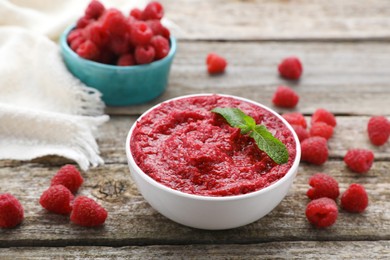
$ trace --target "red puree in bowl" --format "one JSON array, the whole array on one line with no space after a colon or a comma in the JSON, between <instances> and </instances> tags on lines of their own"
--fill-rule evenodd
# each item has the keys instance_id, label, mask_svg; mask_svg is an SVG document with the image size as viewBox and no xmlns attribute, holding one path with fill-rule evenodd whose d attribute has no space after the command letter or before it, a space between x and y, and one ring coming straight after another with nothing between
<instances>
[{"instance_id":1,"label":"red puree in bowl","mask_svg":"<svg viewBox=\"0 0 390 260\"><path fill-rule=\"evenodd\" d=\"M171 188L185 193L208 196L226 196L244 194L259 190L270 185L284 176L292 165L296 154L296 144L292 134L282 121L270 112L251 103L229 97L214 95L207 96L194 96L170 101L159 106L148 113L138 121L132 136L130 148L136 163L143 171L159 183ZM247 114L254 118L257 124L264 124L271 133L285 144L289 152L289 159L287 163L278 165L266 154L259 149L252 138L241 134L239 129L231 127L222 116L210 111L216 107L237 107Z\"/></svg>"}]
</instances>

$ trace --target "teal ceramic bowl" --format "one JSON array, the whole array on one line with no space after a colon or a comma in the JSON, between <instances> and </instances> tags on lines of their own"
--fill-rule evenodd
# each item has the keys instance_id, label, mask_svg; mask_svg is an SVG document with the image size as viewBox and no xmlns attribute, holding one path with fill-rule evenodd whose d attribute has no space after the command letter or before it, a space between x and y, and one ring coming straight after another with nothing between
<instances>
[{"instance_id":1,"label":"teal ceramic bowl","mask_svg":"<svg viewBox=\"0 0 390 260\"><path fill-rule=\"evenodd\" d=\"M67 43L67 36L74 26L69 26L60 37L60 46L63 59L68 69L71 73L85 84L98 90L102 93L102 98L106 105L111 106L125 106L139 104L147 102L157 97L163 93L168 85L169 73L176 51L176 41L174 37L170 37L170 53L164 58L146 65L126 66L119 66L103 64L85 59L80 57L71 49Z\"/></svg>"}]
</instances>

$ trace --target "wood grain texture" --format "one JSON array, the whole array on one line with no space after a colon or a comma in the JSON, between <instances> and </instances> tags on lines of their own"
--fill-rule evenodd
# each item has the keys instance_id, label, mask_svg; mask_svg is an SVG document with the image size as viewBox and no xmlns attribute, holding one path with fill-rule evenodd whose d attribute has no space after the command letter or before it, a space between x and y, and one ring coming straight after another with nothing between
<instances>
[{"instance_id":1,"label":"wood grain texture","mask_svg":"<svg viewBox=\"0 0 390 260\"><path fill-rule=\"evenodd\" d=\"M390 35L390 3L385 0L372 0L368 3L364 1L347 0L343 1L333 0L328 1L314 0L217 0L210 1L204 0L171 1L166 0L162 1L166 8L166 16L173 23L171 27L174 34L181 39L202 40L214 39L221 40L253 40L328 39L388 39Z\"/></svg>"},{"instance_id":2,"label":"wood grain texture","mask_svg":"<svg viewBox=\"0 0 390 260\"><path fill-rule=\"evenodd\" d=\"M300 96L300 100L296 110L306 114L312 114L317 108L322 107L341 115L366 115L379 114L390 115L390 57L390 45L382 42L305 42L294 43L290 42L199 42L190 42L180 41L178 51L171 70L169 85L165 93L155 100L143 105L138 106L107 108L107 112L112 115L122 114L133 115L138 115L157 103L167 99L183 95L202 93L218 93L235 95L248 98L274 108L280 112L287 111L273 107L271 99L278 85L290 85ZM291 55L295 55L301 58L304 68L303 75L299 81L288 81L278 77L277 66L283 58ZM205 58L208 52L216 52L226 57L229 63L226 73L222 75L209 76L206 71Z\"/></svg>"},{"instance_id":3,"label":"wood grain texture","mask_svg":"<svg viewBox=\"0 0 390 260\"><path fill-rule=\"evenodd\" d=\"M189 245L179 246L175 245L135 246L126 246L117 248L109 247L63 247L43 248L39 247L35 248L20 248L0 249L0 258L5 260L12 259L51 259L55 258L78 259L105 259L109 258L130 259L198 259L208 257L218 260L221 259L359 259L363 260L370 259L388 259L390 256L390 241L380 241L376 242L368 241L303 241L301 242L284 242L282 246L279 242L263 243L247 245L234 244L224 245Z\"/></svg>"},{"instance_id":4,"label":"wood grain texture","mask_svg":"<svg viewBox=\"0 0 390 260\"><path fill-rule=\"evenodd\" d=\"M25 209L25 221L16 229L0 230L0 247L32 246L104 246L190 244L244 244L283 241L343 241L354 240L361 241L390 240L390 217L388 209L390 205L388 184L390 180L390 166L388 162L376 162L370 172L364 176L351 173L340 161L329 161L322 168L301 163L295 183L289 193L277 208L264 218L249 225L235 229L220 231L208 231L189 228L172 222L151 208L139 193L129 175L129 171L126 164L111 164L82 173L86 180L79 194L93 197L108 210L109 216L104 227L93 229L80 227L70 223L68 217L47 213L38 203L39 196L45 190L58 167L42 167L27 164L15 167L0 167L0 182L8 184L0 188L0 193L9 192L19 198ZM319 171L328 173L338 180L342 192L353 182L364 184L369 195L370 205L363 214L350 214L341 210L336 224L325 230L317 230L307 222L304 213L308 200L305 194L309 187L307 183L309 176Z\"/></svg>"}]
</instances>

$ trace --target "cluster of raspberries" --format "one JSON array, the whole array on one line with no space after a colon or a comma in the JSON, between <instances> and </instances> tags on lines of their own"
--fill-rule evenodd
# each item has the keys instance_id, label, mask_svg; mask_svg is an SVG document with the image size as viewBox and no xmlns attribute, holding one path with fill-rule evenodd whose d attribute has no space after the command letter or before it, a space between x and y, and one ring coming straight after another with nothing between
<instances>
[{"instance_id":1,"label":"cluster of raspberries","mask_svg":"<svg viewBox=\"0 0 390 260\"><path fill-rule=\"evenodd\" d=\"M108 215L106 210L92 199L85 196L77 196L75 199L74 195L78 190L84 181L80 173L74 165L66 165L61 167L51 180L50 187L42 193L39 202L43 208L53 213L65 215L70 215L70 220L75 224L88 227L94 227L103 225ZM6 193L4 194L0 194L0 228L11 228L16 226L22 222L24 217L24 211L20 202L10 194Z\"/></svg>"},{"instance_id":2,"label":"cluster of raspberries","mask_svg":"<svg viewBox=\"0 0 390 260\"><path fill-rule=\"evenodd\" d=\"M323 173L316 173L309 178L309 184L311 187L306 194L311 201L307 204L305 213L309 222L318 228L323 228L331 226L336 222L338 215L338 207L336 201L340 194L338 182L334 178L327 174ZM340 203L341 208L352 213L361 213L368 207L368 196L364 187L364 186L354 183L347 188L341 196Z\"/></svg>"},{"instance_id":3,"label":"cluster of raspberries","mask_svg":"<svg viewBox=\"0 0 390 260\"><path fill-rule=\"evenodd\" d=\"M122 66L130 66L140 64L147 64L163 58L167 56L170 50L170 31L162 25L161 20L164 14L164 10L161 4L157 2L151 2L142 10L136 8L131 10L127 17L122 12L115 8L106 9L103 4L96 0L92 0L86 9L84 15L77 22L75 29L70 32L67 37L67 41L71 49L77 53L80 57L101 63Z\"/></svg>"},{"instance_id":4,"label":"cluster of raspberries","mask_svg":"<svg viewBox=\"0 0 390 260\"><path fill-rule=\"evenodd\" d=\"M337 123L334 114L323 108L319 108L313 114L311 118L311 125L308 131L308 125L304 116L298 112L284 113L283 117L291 124L295 131L301 144L301 160L311 164L320 165L324 164L328 159L329 152L327 142L333 135ZM312 188L307 191L307 196L311 199L306 208L306 216L310 223L319 228L327 227L333 225L336 221L338 214L338 209L336 201L340 193L337 181L329 175L322 173L316 173L309 179L309 183ZM363 186L359 184L353 183L349 187L342 195L340 201L340 207L349 212L358 213L363 212L368 205L368 196ZM347 167L352 171L360 174L367 173L372 166L374 159L374 155L372 151L368 149L361 149L357 148L348 150L344 157L344 161ZM379 146L388 142L390 134L390 122L386 117L380 116L374 116L369 119L367 126L367 131L369 139L373 145ZM279 86L276 90L273 96L272 101L275 106L286 108L294 108L298 104L299 98L298 94L291 88L287 86ZM278 67L280 75L284 78L292 80L299 80L303 70L300 60L296 57L289 57L282 60Z\"/></svg>"}]
</instances>

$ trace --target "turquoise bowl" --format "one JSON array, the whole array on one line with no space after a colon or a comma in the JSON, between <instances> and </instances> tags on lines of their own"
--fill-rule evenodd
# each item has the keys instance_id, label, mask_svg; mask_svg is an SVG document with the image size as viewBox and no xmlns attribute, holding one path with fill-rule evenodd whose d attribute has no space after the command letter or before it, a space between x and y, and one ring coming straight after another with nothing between
<instances>
[{"instance_id":1,"label":"turquoise bowl","mask_svg":"<svg viewBox=\"0 0 390 260\"><path fill-rule=\"evenodd\" d=\"M107 106L126 106L139 104L147 102L161 95L165 90L168 84L170 70L176 51L176 39L173 37L170 38L170 51L166 57L160 60L145 65L127 66L119 66L103 64L85 59L78 56L69 46L67 42L67 36L74 26L69 26L60 37L60 46L63 59L69 71L82 82L87 85L98 90L102 93L102 98Z\"/></svg>"}]
</instances>

